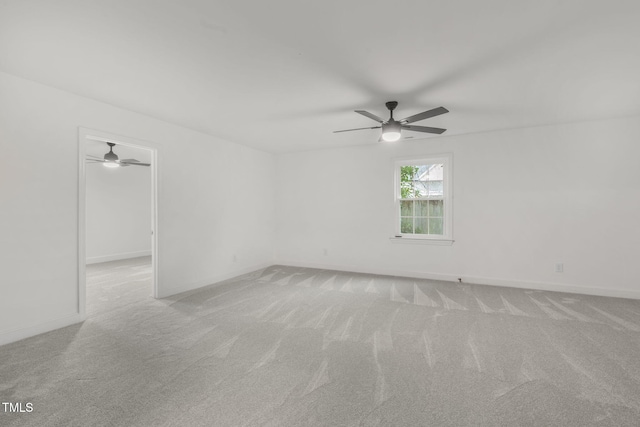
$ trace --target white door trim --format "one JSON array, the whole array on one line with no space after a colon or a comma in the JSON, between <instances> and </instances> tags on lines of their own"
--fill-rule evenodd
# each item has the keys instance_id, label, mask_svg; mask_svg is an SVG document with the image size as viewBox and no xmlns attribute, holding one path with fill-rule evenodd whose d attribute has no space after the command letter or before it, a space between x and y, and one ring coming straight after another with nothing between
<instances>
[{"instance_id":1,"label":"white door trim","mask_svg":"<svg viewBox=\"0 0 640 427\"><path fill-rule=\"evenodd\" d=\"M160 294L158 275L159 266L158 247L158 186L159 153L162 148L160 144L144 141L96 130L79 127L78 132L79 171L78 182L78 307L78 313L84 319L86 315L86 193L86 142L90 140L97 141L112 142L121 145L144 149L151 151L151 190L152 194L151 201L151 208L152 216L151 220L152 285L152 296L157 299Z\"/></svg>"}]
</instances>

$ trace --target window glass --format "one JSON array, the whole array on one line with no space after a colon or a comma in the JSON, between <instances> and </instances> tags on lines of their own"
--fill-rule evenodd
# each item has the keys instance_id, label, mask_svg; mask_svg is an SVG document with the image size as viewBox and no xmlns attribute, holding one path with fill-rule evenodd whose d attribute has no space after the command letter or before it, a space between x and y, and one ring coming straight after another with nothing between
<instances>
[{"instance_id":1,"label":"window glass","mask_svg":"<svg viewBox=\"0 0 640 427\"><path fill-rule=\"evenodd\" d=\"M446 159L438 159L438 161L420 163L415 161L404 163L398 161L396 172L399 178L396 190L399 216L397 218L399 232L404 235L443 236L446 231L447 206L448 202L445 193L446 166L447 167Z\"/></svg>"}]
</instances>

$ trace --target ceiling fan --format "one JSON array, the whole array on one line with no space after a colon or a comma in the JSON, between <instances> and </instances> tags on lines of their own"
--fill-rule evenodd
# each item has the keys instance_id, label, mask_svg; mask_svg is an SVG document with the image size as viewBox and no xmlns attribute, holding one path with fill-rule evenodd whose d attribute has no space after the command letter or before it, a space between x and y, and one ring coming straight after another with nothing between
<instances>
[{"instance_id":1,"label":"ceiling fan","mask_svg":"<svg viewBox=\"0 0 640 427\"><path fill-rule=\"evenodd\" d=\"M390 112L390 118L386 121L376 115L363 110L355 110L355 112L379 122L380 126L351 129L335 131L333 133L347 132L350 131L370 129L382 129L381 141L394 142L400 139L402 129L419 132L438 134L442 134L447 129L410 125L408 124L450 112L446 108L440 107L425 111L400 120L395 120L393 116L393 110L398 106L398 101L390 101L385 104Z\"/></svg>"},{"instance_id":2,"label":"ceiling fan","mask_svg":"<svg viewBox=\"0 0 640 427\"><path fill-rule=\"evenodd\" d=\"M138 160L134 159L125 159L119 160L119 157L113 151L113 147L117 144L109 142L105 142L109 147L109 152L106 153L103 158L98 157L90 155L87 155L86 160L89 162L98 163L102 163L106 167L113 168L130 166L132 165L149 167L151 163L143 163Z\"/></svg>"}]
</instances>

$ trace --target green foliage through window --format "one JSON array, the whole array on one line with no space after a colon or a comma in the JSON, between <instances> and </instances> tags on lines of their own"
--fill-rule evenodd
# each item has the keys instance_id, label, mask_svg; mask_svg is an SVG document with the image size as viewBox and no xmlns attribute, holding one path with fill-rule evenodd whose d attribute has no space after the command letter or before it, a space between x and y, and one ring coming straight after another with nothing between
<instances>
[{"instance_id":1,"label":"green foliage through window","mask_svg":"<svg viewBox=\"0 0 640 427\"><path fill-rule=\"evenodd\" d=\"M401 198L405 199L419 197L420 193L415 184L414 178L417 173L419 168L416 166L401 166L400 171L400 182Z\"/></svg>"}]
</instances>

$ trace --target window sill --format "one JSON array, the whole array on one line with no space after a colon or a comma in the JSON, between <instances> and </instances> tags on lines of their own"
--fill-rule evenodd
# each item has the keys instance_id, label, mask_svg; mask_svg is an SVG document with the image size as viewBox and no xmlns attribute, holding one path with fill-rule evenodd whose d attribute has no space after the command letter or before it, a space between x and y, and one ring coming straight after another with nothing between
<instances>
[{"instance_id":1,"label":"window sill","mask_svg":"<svg viewBox=\"0 0 640 427\"><path fill-rule=\"evenodd\" d=\"M389 240L391 243L410 244L428 245L449 246L453 244L454 240L450 239L441 239L425 238L403 237L390 237Z\"/></svg>"}]
</instances>

